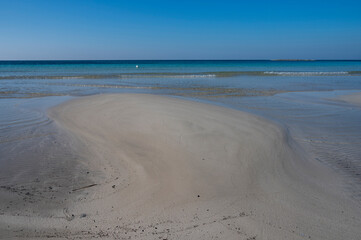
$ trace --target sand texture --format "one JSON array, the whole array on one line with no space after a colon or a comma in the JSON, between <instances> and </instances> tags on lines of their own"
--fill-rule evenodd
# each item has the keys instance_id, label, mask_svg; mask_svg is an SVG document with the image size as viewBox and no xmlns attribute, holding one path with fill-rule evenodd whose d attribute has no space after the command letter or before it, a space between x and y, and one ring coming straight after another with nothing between
<instances>
[{"instance_id":1,"label":"sand texture","mask_svg":"<svg viewBox=\"0 0 361 240\"><path fill-rule=\"evenodd\" d=\"M338 98L338 99L352 104L359 105L361 106L361 92L357 92L359 93L356 93L348 95L343 95L339 97Z\"/></svg>"},{"instance_id":2,"label":"sand texture","mask_svg":"<svg viewBox=\"0 0 361 240\"><path fill-rule=\"evenodd\" d=\"M342 186L342 179L333 172L319 163L311 161L281 127L258 117L242 112L212 105L173 98L152 95L132 94L115 94L84 97L67 102L52 109L49 114L64 131L76 142L73 146L81 157L77 160L83 169L88 169L87 181L75 182L69 187L71 200L54 211L52 216L42 217L0 215L0 234L6 238L99 239L299 239L358 239L361 235L361 204L348 197Z\"/></svg>"}]
</instances>

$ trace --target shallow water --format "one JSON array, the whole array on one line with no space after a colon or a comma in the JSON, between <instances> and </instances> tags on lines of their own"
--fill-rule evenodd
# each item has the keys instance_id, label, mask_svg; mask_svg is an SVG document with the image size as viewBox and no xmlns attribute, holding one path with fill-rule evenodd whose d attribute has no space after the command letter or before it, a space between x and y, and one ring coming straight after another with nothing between
<instances>
[{"instance_id":1,"label":"shallow water","mask_svg":"<svg viewBox=\"0 0 361 240\"><path fill-rule=\"evenodd\" d=\"M273 96L266 97L226 98L219 98L215 101L226 106L246 111L265 117L280 124L287 129L294 140L304 148L310 157L329 166L344 176L348 181L345 187L349 189L355 198L361 200L361 107L335 100L338 95L352 94L355 91L333 91L331 92L300 92L284 93Z\"/></svg>"},{"instance_id":2,"label":"shallow water","mask_svg":"<svg viewBox=\"0 0 361 240\"><path fill-rule=\"evenodd\" d=\"M287 128L294 139L316 160L328 165L344 176L348 181L346 186L357 199L361 199L361 112L361 108L331 99L341 94L348 94L356 90L361 90L361 76L353 73L361 71L361 61L291 62L263 61L117 61L113 62L0 62L0 186L15 181L21 183L31 176L44 174L40 171L33 172L51 162L55 167L64 164L71 164L71 160L77 157L74 152L69 151L69 145L46 114L46 109L75 96L80 96L103 93L117 93L126 92L159 94L184 97L195 100L209 102L251 112L275 121ZM60 165L53 164L58 161Z\"/></svg>"},{"instance_id":3,"label":"shallow water","mask_svg":"<svg viewBox=\"0 0 361 240\"><path fill-rule=\"evenodd\" d=\"M0 100L0 157L0 177L2 185L9 182L25 183L27 181L42 177L34 177L36 171L41 175L42 170L39 166L50 164L50 160L57 156L60 160L68 157L71 155L69 147L67 148L63 138L51 119L49 119L46 113L47 109L59 103L70 99L70 97L48 97L44 98L19 99L13 98Z\"/></svg>"}]
</instances>

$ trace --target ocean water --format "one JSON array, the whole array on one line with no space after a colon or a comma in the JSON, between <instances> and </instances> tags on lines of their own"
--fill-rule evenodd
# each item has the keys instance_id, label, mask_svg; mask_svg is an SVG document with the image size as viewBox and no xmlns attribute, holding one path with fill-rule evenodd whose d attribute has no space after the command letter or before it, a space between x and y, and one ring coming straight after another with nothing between
<instances>
[{"instance_id":1,"label":"ocean water","mask_svg":"<svg viewBox=\"0 0 361 240\"><path fill-rule=\"evenodd\" d=\"M0 61L0 98L64 95L76 96L109 92L121 92L128 91L166 93L183 95L189 93L213 96L226 95L271 95L275 93L289 91L310 91L349 90L361 88L361 61L24 61Z\"/></svg>"},{"instance_id":2,"label":"ocean water","mask_svg":"<svg viewBox=\"0 0 361 240\"><path fill-rule=\"evenodd\" d=\"M103 93L121 93L125 92L161 94L196 100L238 109L260 115L283 126L310 157L327 165L346 178L345 186L356 199L361 200L361 107L334 100L338 95L349 94L356 91L361 91L361 61L0 61L0 184L15 176L20 183L26 174L14 174L19 164L28 166L30 172L34 164L27 161L25 156L31 153L33 161L45 162L49 159L58 160L66 156L67 160L72 153L66 152L66 143L59 148L58 134L53 123L46 115L46 109L64 101L75 97Z\"/></svg>"}]
</instances>

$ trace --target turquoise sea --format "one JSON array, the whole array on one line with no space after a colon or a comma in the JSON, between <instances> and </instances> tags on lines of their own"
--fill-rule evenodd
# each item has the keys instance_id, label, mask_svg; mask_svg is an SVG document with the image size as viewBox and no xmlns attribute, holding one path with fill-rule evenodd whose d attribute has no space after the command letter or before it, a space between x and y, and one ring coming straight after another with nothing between
<instances>
[{"instance_id":1,"label":"turquoise sea","mask_svg":"<svg viewBox=\"0 0 361 240\"><path fill-rule=\"evenodd\" d=\"M0 61L0 80L1 84L0 93L0 98L17 97L26 97L60 95L70 95L75 96L109 92L121 92L128 91L166 93L181 95L192 93L212 96L235 95L270 95L276 92L293 91L320 91L361 89L361 61Z\"/></svg>"},{"instance_id":2,"label":"turquoise sea","mask_svg":"<svg viewBox=\"0 0 361 240\"><path fill-rule=\"evenodd\" d=\"M305 150L309 157L329 166L348 180L346 186L355 198L361 199L361 107L336 100L336 96L361 91L361 61L143 61L0 61L0 182L16 176L19 180L25 179L26 171L20 174L17 169L18 164L28 165L29 172L39 163L26 163L26 157L31 155L33 160L41 151L42 164L48 158L63 158L72 154L66 151L66 144L59 144L56 130L53 123L46 115L46 109L74 97L104 93L121 93L126 92L159 94L190 99L224 106L250 112L266 118L284 127L299 146ZM34 146L34 141L42 143Z\"/></svg>"}]
</instances>

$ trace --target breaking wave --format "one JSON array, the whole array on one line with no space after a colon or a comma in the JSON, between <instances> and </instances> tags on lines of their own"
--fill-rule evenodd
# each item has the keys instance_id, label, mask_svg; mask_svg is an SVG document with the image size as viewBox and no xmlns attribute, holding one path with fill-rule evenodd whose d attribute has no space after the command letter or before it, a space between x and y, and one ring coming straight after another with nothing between
<instances>
[{"instance_id":1,"label":"breaking wave","mask_svg":"<svg viewBox=\"0 0 361 240\"><path fill-rule=\"evenodd\" d=\"M110 74L99 74L77 75L16 75L0 76L0 80L23 79L118 79L141 78L209 78L224 77L247 76L350 76L354 75L361 76L361 71L350 71L328 72L316 72L306 71L302 72L292 71L220 71L218 72L211 72L189 73L176 73L162 72L152 73L154 72L146 73L132 73Z\"/></svg>"}]
</instances>

